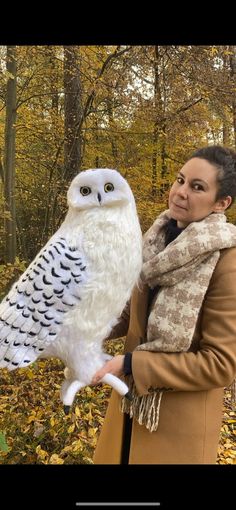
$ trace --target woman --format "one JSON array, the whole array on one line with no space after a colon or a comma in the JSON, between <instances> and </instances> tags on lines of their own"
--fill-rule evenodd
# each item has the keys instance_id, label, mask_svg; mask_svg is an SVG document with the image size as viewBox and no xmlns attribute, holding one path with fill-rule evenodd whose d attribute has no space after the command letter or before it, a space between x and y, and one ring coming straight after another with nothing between
<instances>
[{"instance_id":1,"label":"woman","mask_svg":"<svg viewBox=\"0 0 236 510\"><path fill-rule=\"evenodd\" d=\"M236 226L226 222L225 211L231 204L236 194L236 152L220 146L210 146L195 151L179 172L169 194L169 209L160 215L144 236L143 253L142 284L134 290L130 305L130 320L126 310L122 315L121 320L112 333L112 338L125 335L128 331L125 346L125 355L117 355L94 375L93 383L97 384L106 371L121 376L125 375L134 394L131 404L113 391L93 460L97 464L203 464L216 462L221 423L224 387L231 384L236 376Z\"/></svg>"}]
</instances>

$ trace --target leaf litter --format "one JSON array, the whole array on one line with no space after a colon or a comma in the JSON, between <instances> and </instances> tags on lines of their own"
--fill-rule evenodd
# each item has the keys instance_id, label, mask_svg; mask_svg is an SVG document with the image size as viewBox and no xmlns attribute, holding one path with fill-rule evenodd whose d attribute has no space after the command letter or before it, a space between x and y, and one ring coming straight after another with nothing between
<instances>
[{"instance_id":1,"label":"leaf litter","mask_svg":"<svg viewBox=\"0 0 236 510\"><path fill-rule=\"evenodd\" d=\"M87 386L78 393L74 402L72 412L65 416L60 398L60 387L64 377L64 366L61 360L53 359L39 360L29 367L10 372L5 369L0 370L0 464L93 464L93 455L104 419L105 414L111 392L111 387L107 385ZM232 406L229 396L229 392L225 390L223 417L217 460L217 464L236 464L236 408ZM106 341L106 351L113 355L123 351L124 338L117 341Z\"/></svg>"}]
</instances>

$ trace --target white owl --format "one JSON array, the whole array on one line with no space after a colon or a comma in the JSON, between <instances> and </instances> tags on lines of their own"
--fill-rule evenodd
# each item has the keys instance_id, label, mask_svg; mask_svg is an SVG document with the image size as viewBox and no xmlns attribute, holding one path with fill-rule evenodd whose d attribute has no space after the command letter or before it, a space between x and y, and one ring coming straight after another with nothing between
<instances>
[{"instance_id":1,"label":"white owl","mask_svg":"<svg viewBox=\"0 0 236 510\"><path fill-rule=\"evenodd\" d=\"M10 370L27 366L40 357L56 357L62 360L65 365L65 380L62 385L61 396L65 411L68 412L78 390L90 383L95 372L102 367L109 357L103 350L103 342L117 322L134 286L137 282L142 264L142 236L133 195L128 183L117 170L105 169L89 169L78 174L71 183L67 195L69 209L64 221L20 278L13 286L0 305L0 368L6 367ZM111 385L122 395L126 395L128 391L127 385L112 374L107 374L102 381Z\"/></svg>"}]
</instances>

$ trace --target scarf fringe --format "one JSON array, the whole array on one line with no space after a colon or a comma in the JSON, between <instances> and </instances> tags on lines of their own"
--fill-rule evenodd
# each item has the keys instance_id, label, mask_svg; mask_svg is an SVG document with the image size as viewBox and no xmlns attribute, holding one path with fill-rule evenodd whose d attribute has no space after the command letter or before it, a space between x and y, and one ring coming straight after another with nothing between
<instances>
[{"instance_id":1,"label":"scarf fringe","mask_svg":"<svg viewBox=\"0 0 236 510\"><path fill-rule=\"evenodd\" d=\"M133 400L129 402L124 396L121 400L121 411L130 415L130 418L135 418L140 425L145 425L147 429L151 432L156 431L158 427L159 421L160 406L162 398L163 391L156 391L144 396L138 396L135 390L134 383L132 390ZM230 399L232 404L236 406L236 378L231 385L227 388L230 392Z\"/></svg>"},{"instance_id":2,"label":"scarf fringe","mask_svg":"<svg viewBox=\"0 0 236 510\"><path fill-rule=\"evenodd\" d=\"M160 406L163 392L161 391L156 391L144 396L138 396L135 389L134 384L132 390L133 400L129 401L123 397L121 401L121 411L130 415L130 418L135 418L140 425L145 425L147 429L151 432L156 431L158 427Z\"/></svg>"},{"instance_id":3,"label":"scarf fringe","mask_svg":"<svg viewBox=\"0 0 236 510\"><path fill-rule=\"evenodd\" d=\"M230 392L230 400L233 405L236 405L236 378L231 385L227 388Z\"/></svg>"},{"instance_id":4,"label":"scarf fringe","mask_svg":"<svg viewBox=\"0 0 236 510\"><path fill-rule=\"evenodd\" d=\"M131 401L127 400L124 396L121 400L120 408L122 412L130 415L130 418L135 418L140 425L145 425L147 429L151 432L156 431L158 427L159 421L160 406L162 398L163 391L156 391L149 394L141 397L137 395L136 390L134 384L132 384L132 390L133 400ZM231 385L227 388L230 392L230 399L232 404L236 406L236 378Z\"/></svg>"}]
</instances>

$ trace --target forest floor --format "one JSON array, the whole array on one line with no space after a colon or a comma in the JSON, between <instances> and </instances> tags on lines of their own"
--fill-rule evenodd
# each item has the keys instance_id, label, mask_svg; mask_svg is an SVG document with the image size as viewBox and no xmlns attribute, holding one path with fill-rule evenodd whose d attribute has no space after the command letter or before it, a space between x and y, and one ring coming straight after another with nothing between
<instances>
[{"instance_id":1,"label":"forest floor","mask_svg":"<svg viewBox=\"0 0 236 510\"><path fill-rule=\"evenodd\" d=\"M71 412L67 417L64 413L62 404L60 400L60 387L64 378L63 365L59 360L40 360L27 368L9 372L5 369L0 370L0 464L92 464L93 454L104 418L105 413L111 390L108 385L101 385L85 388L78 393ZM230 403L229 392L225 390L223 417L217 463L222 464L236 464L236 408ZM106 350L113 355L122 351L122 338L119 342L106 342Z\"/></svg>"}]
</instances>

